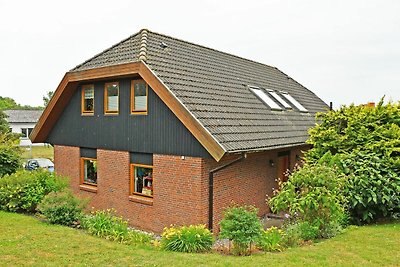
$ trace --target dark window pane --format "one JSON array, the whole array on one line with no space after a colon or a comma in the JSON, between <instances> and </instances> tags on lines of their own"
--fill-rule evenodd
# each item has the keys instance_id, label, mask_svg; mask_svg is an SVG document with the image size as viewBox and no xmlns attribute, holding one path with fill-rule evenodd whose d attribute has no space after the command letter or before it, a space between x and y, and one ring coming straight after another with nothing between
<instances>
[{"instance_id":1,"label":"dark window pane","mask_svg":"<svg viewBox=\"0 0 400 267\"><path fill-rule=\"evenodd\" d=\"M153 170L152 168L138 167L134 167L134 192L137 193L143 194L148 196L152 196L153 194Z\"/></svg>"},{"instance_id":2,"label":"dark window pane","mask_svg":"<svg viewBox=\"0 0 400 267\"><path fill-rule=\"evenodd\" d=\"M88 184L97 185L97 161L95 160L90 159L86 159L84 160L83 169L84 167L83 174L83 182Z\"/></svg>"}]
</instances>

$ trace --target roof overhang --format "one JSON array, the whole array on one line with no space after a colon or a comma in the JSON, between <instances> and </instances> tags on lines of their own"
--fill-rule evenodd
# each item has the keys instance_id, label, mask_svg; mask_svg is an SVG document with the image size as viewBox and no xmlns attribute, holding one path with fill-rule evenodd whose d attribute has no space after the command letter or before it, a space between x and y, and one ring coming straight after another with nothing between
<instances>
[{"instance_id":1,"label":"roof overhang","mask_svg":"<svg viewBox=\"0 0 400 267\"><path fill-rule=\"evenodd\" d=\"M67 72L62 79L49 103L40 118L30 137L32 141L38 143L45 142L48 135L51 131L62 112L67 105L77 88L82 82L86 82L104 79L115 78L119 78L136 75L141 76L152 89L202 145L216 161L220 160L226 152L223 148L204 127L187 109L151 70L144 62L135 62L99 68L74 72Z\"/></svg>"}]
</instances>

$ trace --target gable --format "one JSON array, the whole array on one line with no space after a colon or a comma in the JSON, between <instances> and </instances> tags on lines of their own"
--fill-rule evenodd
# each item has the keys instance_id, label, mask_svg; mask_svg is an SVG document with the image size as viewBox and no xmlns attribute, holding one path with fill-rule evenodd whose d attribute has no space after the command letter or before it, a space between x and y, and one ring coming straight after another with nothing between
<instances>
[{"instance_id":1,"label":"gable","mask_svg":"<svg viewBox=\"0 0 400 267\"><path fill-rule=\"evenodd\" d=\"M54 144L90 148L96 148L112 150L129 151L144 153L150 153L204 157L210 157L210 155L197 140L162 101L154 92L150 87L148 91L148 115L132 115L130 112L130 89L131 81L139 77L113 80L119 82L119 115L104 115L104 85L110 80L98 81L94 82L94 114L91 116L81 116L81 86L78 87L46 139L46 142Z\"/></svg>"}]
</instances>

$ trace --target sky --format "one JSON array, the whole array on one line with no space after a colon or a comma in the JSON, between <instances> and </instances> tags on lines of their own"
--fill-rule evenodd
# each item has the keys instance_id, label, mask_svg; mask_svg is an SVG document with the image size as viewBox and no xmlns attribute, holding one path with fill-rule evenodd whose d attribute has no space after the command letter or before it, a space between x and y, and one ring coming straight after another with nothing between
<instances>
[{"instance_id":1,"label":"sky","mask_svg":"<svg viewBox=\"0 0 400 267\"><path fill-rule=\"evenodd\" d=\"M400 1L379 0L290 0L245 0L215 1L209 0L185 1L169 0L157 1L153 0L135 1L116 0L110 1L73 0L63 1L24 1L0 0L0 75L1 81L0 96L14 98L19 104L36 106L43 104L42 97L49 91L54 91L65 73L80 63L144 28L157 32L277 67L316 94L327 103L332 101L335 108L353 103L377 102L385 95L385 100L400 101Z\"/></svg>"}]
</instances>

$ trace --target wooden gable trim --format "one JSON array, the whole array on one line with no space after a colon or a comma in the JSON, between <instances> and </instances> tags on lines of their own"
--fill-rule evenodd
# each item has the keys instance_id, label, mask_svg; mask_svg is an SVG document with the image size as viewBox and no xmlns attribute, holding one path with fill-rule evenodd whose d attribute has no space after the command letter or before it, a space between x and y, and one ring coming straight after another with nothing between
<instances>
[{"instance_id":1,"label":"wooden gable trim","mask_svg":"<svg viewBox=\"0 0 400 267\"><path fill-rule=\"evenodd\" d=\"M218 162L226 152L223 148L213 137L194 117L151 70L143 62L135 62L106 67L75 72L67 72L58 86L54 94L35 127L30 136L32 142L44 142L52 129L80 83L102 79L115 78L120 78L133 75L138 74L149 84L152 89L193 135L212 156Z\"/></svg>"}]
</instances>

